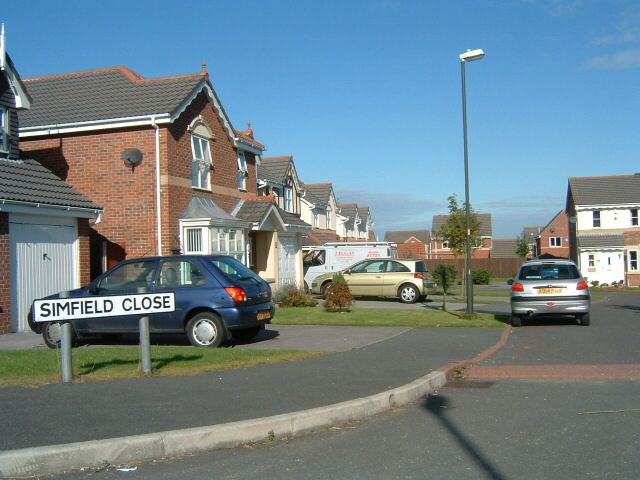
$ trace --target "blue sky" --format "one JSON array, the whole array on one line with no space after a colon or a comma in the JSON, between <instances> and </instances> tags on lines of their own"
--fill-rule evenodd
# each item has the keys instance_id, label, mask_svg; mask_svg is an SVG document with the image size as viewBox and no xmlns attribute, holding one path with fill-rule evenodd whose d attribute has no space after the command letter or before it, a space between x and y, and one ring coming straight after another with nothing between
<instances>
[{"instance_id":1,"label":"blue sky","mask_svg":"<svg viewBox=\"0 0 640 480\"><path fill-rule=\"evenodd\" d=\"M0 21L5 23L8 49L23 77L124 65L149 78L199 72L205 62L213 84L236 128L243 129L252 121L256 138L267 145L266 155L293 154L300 177L307 183L332 182L340 201L370 205L379 237L389 230L430 229L433 215L447 212L447 197L453 193L464 199L461 80L458 55L468 49L484 48L487 57L467 65L467 83L471 204L476 211L492 214L494 238L518 236L524 226L544 225L564 207L568 177L640 173L640 4L633 0L489 0L485 1L371 0L212 0L4 1Z\"/></svg>"}]
</instances>

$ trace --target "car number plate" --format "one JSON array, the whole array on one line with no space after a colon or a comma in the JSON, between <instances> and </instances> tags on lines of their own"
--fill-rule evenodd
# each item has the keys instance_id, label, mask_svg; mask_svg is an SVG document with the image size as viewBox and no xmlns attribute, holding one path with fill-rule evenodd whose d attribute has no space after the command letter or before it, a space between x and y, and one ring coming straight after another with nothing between
<instances>
[{"instance_id":1,"label":"car number plate","mask_svg":"<svg viewBox=\"0 0 640 480\"><path fill-rule=\"evenodd\" d=\"M261 311L257 313L257 320L261 321L262 320L266 320L270 319L270 311Z\"/></svg>"},{"instance_id":2,"label":"car number plate","mask_svg":"<svg viewBox=\"0 0 640 480\"><path fill-rule=\"evenodd\" d=\"M563 289L561 288L540 288L537 290L539 294L559 294L563 293Z\"/></svg>"}]
</instances>

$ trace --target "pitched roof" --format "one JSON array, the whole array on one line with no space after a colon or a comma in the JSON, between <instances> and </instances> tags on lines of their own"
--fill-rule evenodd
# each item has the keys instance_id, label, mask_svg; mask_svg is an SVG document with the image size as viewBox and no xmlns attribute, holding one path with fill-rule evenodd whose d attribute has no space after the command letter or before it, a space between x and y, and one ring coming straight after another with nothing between
<instances>
[{"instance_id":1,"label":"pitched roof","mask_svg":"<svg viewBox=\"0 0 640 480\"><path fill-rule=\"evenodd\" d=\"M355 220L357 216L357 204L353 203L348 204L338 204L340 211L339 213L343 216L349 218L345 223L345 227L350 230L353 230L355 226Z\"/></svg>"},{"instance_id":2,"label":"pitched roof","mask_svg":"<svg viewBox=\"0 0 640 480\"><path fill-rule=\"evenodd\" d=\"M23 128L145 116L163 114L174 114L195 90L203 88L207 81L207 76L201 73L174 77L147 79L122 65L118 67L25 79L24 81L34 101L31 110L20 113L20 127Z\"/></svg>"},{"instance_id":3,"label":"pitched roof","mask_svg":"<svg viewBox=\"0 0 640 480\"><path fill-rule=\"evenodd\" d=\"M517 258L519 257L516 251L517 249L518 239L493 239L492 243L491 258Z\"/></svg>"},{"instance_id":4,"label":"pitched roof","mask_svg":"<svg viewBox=\"0 0 640 480\"><path fill-rule=\"evenodd\" d=\"M0 200L23 203L38 204L42 206L68 207L80 209L103 210L70 185L62 180L35 160L30 159L14 160L0 159Z\"/></svg>"},{"instance_id":5,"label":"pitched roof","mask_svg":"<svg viewBox=\"0 0 640 480\"><path fill-rule=\"evenodd\" d=\"M311 228L311 226L299 218L299 217L280 208L266 199L241 200L234 208L234 213L236 217L254 223L261 223L267 215L270 209L274 209L277 214L285 226L290 226L306 228Z\"/></svg>"},{"instance_id":6,"label":"pitched roof","mask_svg":"<svg viewBox=\"0 0 640 480\"><path fill-rule=\"evenodd\" d=\"M407 230L405 231L387 231L385 234L385 241L396 243L404 243L413 237L419 240L423 243L428 244L430 241L430 234L429 230Z\"/></svg>"},{"instance_id":7,"label":"pitched roof","mask_svg":"<svg viewBox=\"0 0 640 480\"><path fill-rule=\"evenodd\" d=\"M179 216L179 218L184 220L207 219L218 221L222 223L248 223L228 213L218 206L213 199L203 196L193 195L187 207Z\"/></svg>"},{"instance_id":8,"label":"pitched roof","mask_svg":"<svg viewBox=\"0 0 640 480\"><path fill-rule=\"evenodd\" d=\"M271 183L283 184L290 164L293 160L293 156L279 156L277 157L263 157L260 165L258 165L257 172L258 179L263 179Z\"/></svg>"},{"instance_id":9,"label":"pitched roof","mask_svg":"<svg viewBox=\"0 0 640 480\"><path fill-rule=\"evenodd\" d=\"M492 227L491 214L480 213L476 213L478 219L480 223L480 235L484 237L492 237ZM434 215L432 222L432 232L437 233L447 221L450 215Z\"/></svg>"},{"instance_id":10,"label":"pitched roof","mask_svg":"<svg viewBox=\"0 0 640 480\"><path fill-rule=\"evenodd\" d=\"M318 229L314 228L302 237L302 246L318 246L323 245L328 242L335 242L340 241L335 231L331 230L322 229Z\"/></svg>"},{"instance_id":11,"label":"pitched roof","mask_svg":"<svg viewBox=\"0 0 640 480\"><path fill-rule=\"evenodd\" d=\"M311 184L305 183L304 188L306 193L305 196L314 203L321 205L327 205L330 203L332 188L332 183L325 183Z\"/></svg>"},{"instance_id":12,"label":"pitched roof","mask_svg":"<svg viewBox=\"0 0 640 480\"><path fill-rule=\"evenodd\" d=\"M531 226L529 227L524 227L523 232L523 238L528 239L534 239L538 236L539 236L543 228L544 227L536 226Z\"/></svg>"},{"instance_id":13,"label":"pitched roof","mask_svg":"<svg viewBox=\"0 0 640 480\"><path fill-rule=\"evenodd\" d=\"M580 206L614 205L619 204L640 204L640 174L632 175L609 176L591 177L569 177L569 193L573 198L575 205Z\"/></svg>"},{"instance_id":14,"label":"pitched roof","mask_svg":"<svg viewBox=\"0 0 640 480\"><path fill-rule=\"evenodd\" d=\"M623 233L603 233L601 234L597 234L577 235L577 244L578 248L622 248L625 246L625 242Z\"/></svg>"}]
</instances>

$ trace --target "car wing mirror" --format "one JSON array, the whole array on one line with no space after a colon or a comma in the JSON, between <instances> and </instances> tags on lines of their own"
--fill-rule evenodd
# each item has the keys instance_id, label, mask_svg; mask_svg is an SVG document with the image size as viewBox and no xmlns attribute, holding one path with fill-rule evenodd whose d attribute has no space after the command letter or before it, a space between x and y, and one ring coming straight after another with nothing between
<instances>
[{"instance_id":1,"label":"car wing mirror","mask_svg":"<svg viewBox=\"0 0 640 480\"><path fill-rule=\"evenodd\" d=\"M507 282L508 285L512 285L514 282L514 280L513 279L509 279Z\"/></svg>"}]
</instances>

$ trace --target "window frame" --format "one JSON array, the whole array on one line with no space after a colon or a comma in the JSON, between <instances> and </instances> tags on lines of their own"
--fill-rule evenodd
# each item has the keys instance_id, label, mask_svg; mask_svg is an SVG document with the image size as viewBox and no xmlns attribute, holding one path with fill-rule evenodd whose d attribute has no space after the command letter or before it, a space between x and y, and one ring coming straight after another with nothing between
<instances>
[{"instance_id":1,"label":"window frame","mask_svg":"<svg viewBox=\"0 0 640 480\"><path fill-rule=\"evenodd\" d=\"M290 186L284 186L284 205L284 210L290 213L294 213L293 206L293 188Z\"/></svg>"},{"instance_id":2,"label":"window frame","mask_svg":"<svg viewBox=\"0 0 640 480\"><path fill-rule=\"evenodd\" d=\"M9 153L10 149L10 137L9 114L9 110L6 106L0 105L0 152Z\"/></svg>"},{"instance_id":3,"label":"window frame","mask_svg":"<svg viewBox=\"0 0 640 480\"><path fill-rule=\"evenodd\" d=\"M588 267L590 268L594 268L595 266L595 254L588 254L587 258L588 262Z\"/></svg>"},{"instance_id":4,"label":"window frame","mask_svg":"<svg viewBox=\"0 0 640 480\"><path fill-rule=\"evenodd\" d=\"M629 250L628 253L628 266L629 272L638 272L639 270L638 265L639 267L639 259L638 250ZM631 258L634 257L636 258Z\"/></svg>"},{"instance_id":5,"label":"window frame","mask_svg":"<svg viewBox=\"0 0 640 480\"><path fill-rule=\"evenodd\" d=\"M556 236L553 236L549 237L549 247L554 247L561 248L562 246L562 237Z\"/></svg>"},{"instance_id":6,"label":"window frame","mask_svg":"<svg viewBox=\"0 0 640 480\"><path fill-rule=\"evenodd\" d=\"M326 210L326 221L325 223L326 229L331 230L331 221L332 209L329 205Z\"/></svg>"},{"instance_id":7,"label":"window frame","mask_svg":"<svg viewBox=\"0 0 640 480\"><path fill-rule=\"evenodd\" d=\"M243 151L238 151L238 159L237 157L238 165L238 189L240 190L247 191L247 178L249 174L248 169L247 160L246 162L246 157Z\"/></svg>"},{"instance_id":8,"label":"window frame","mask_svg":"<svg viewBox=\"0 0 640 480\"><path fill-rule=\"evenodd\" d=\"M191 137L192 155L192 172L191 179L193 188L205 190L211 190L211 168L213 164L212 159L209 138L192 133ZM201 153L201 157L198 156L196 152L196 144L198 144ZM197 168L198 176L195 175L195 169Z\"/></svg>"},{"instance_id":9,"label":"window frame","mask_svg":"<svg viewBox=\"0 0 640 480\"><path fill-rule=\"evenodd\" d=\"M638 210L637 208L635 209L630 209L630 213L631 217L630 222L631 222L631 226L638 226L639 224Z\"/></svg>"},{"instance_id":10,"label":"window frame","mask_svg":"<svg viewBox=\"0 0 640 480\"><path fill-rule=\"evenodd\" d=\"M601 228L601 214L600 210L595 210L592 212L592 216L593 228Z\"/></svg>"}]
</instances>

